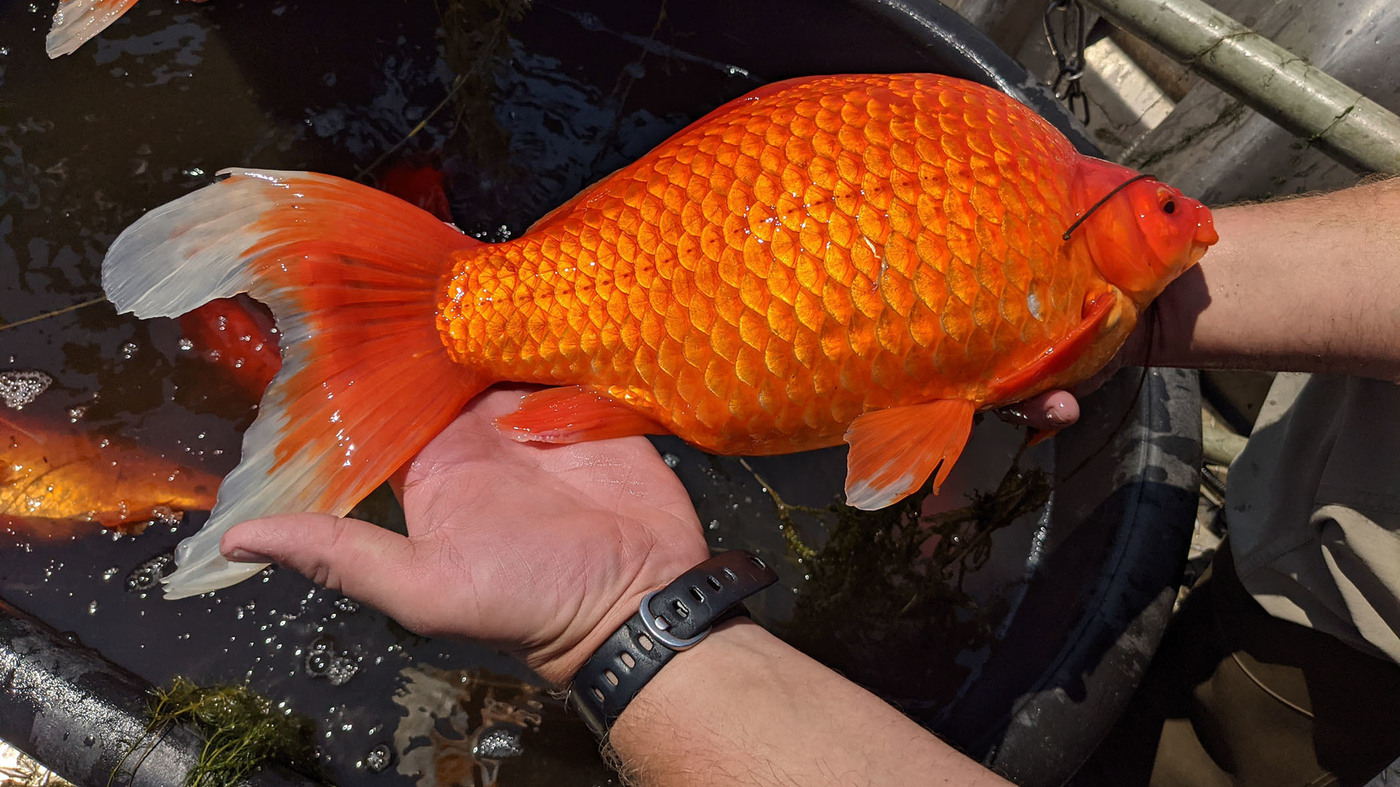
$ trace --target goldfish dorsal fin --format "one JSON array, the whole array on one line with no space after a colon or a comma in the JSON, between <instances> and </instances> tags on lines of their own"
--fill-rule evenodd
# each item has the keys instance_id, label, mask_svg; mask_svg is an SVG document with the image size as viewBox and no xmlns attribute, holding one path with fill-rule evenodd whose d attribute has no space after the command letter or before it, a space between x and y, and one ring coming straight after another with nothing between
<instances>
[{"instance_id":1,"label":"goldfish dorsal fin","mask_svg":"<svg viewBox=\"0 0 1400 787\"><path fill-rule=\"evenodd\" d=\"M1017 399L1041 382L1067 370L1083 357L1105 330L1113 327L1127 313L1135 313L1130 299L1115 287L1107 290L1087 295L1083 304L1081 322L1066 335L1048 347L1030 364L994 381L989 387L989 401L999 402Z\"/></svg>"},{"instance_id":2,"label":"goldfish dorsal fin","mask_svg":"<svg viewBox=\"0 0 1400 787\"><path fill-rule=\"evenodd\" d=\"M876 510L891 505L916 490L941 463L933 486L936 493L967 443L976 407L967 400L945 399L914 405L888 408L864 414L855 419L845 433L845 440L850 446L845 490L848 505L865 510Z\"/></svg>"},{"instance_id":3,"label":"goldfish dorsal fin","mask_svg":"<svg viewBox=\"0 0 1400 787\"><path fill-rule=\"evenodd\" d=\"M469 399L493 381L451 360L439 335L435 316L442 283L456 252L478 244L422 210L375 189L338 178L308 173L245 170L149 212L116 238L103 262L103 289L118 310L144 317L176 316L214 299L245 291L271 308L281 335L282 366L263 395L257 419L244 435L241 462L223 481L207 524L176 549L177 571L164 579L167 598L180 598L228 586L260 571L260 564L227 562L218 550L222 533L241 521L279 513L314 512L342 516L450 423Z\"/></svg>"},{"instance_id":4,"label":"goldfish dorsal fin","mask_svg":"<svg viewBox=\"0 0 1400 787\"><path fill-rule=\"evenodd\" d=\"M46 39L46 52L51 59L70 54L110 25L130 9L138 0L61 0L55 12L51 28Z\"/></svg>"},{"instance_id":5,"label":"goldfish dorsal fin","mask_svg":"<svg viewBox=\"0 0 1400 787\"><path fill-rule=\"evenodd\" d=\"M521 442L572 443L645 434L668 434L665 427L632 407L596 390L581 386L568 386L547 389L526 395L517 411L496 419L497 426Z\"/></svg>"}]
</instances>

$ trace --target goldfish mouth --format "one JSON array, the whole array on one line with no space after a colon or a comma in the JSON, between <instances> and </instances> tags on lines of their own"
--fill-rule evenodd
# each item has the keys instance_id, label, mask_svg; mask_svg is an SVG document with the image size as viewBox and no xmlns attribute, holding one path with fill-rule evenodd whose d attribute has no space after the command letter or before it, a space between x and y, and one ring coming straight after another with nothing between
<instances>
[{"instance_id":1,"label":"goldfish mouth","mask_svg":"<svg viewBox=\"0 0 1400 787\"><path fill-rule=\"evenodd\" d=\"M1205 254L1212 243L1197 241L1193 243L1189 258L1188 268L1198 263Z\"/></svg>"}]
</instances>

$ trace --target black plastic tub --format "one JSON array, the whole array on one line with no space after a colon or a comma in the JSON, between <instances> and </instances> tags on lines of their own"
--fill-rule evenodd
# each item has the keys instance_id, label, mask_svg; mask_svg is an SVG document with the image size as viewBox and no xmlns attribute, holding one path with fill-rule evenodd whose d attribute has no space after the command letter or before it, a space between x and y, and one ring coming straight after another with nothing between
<instances>
[{"instance_id":1,"label":"black plastic tub","mask_svg":"<svg viewBox=\"0 0 1400 787\"><path fill-rule=\"evenodd\" d=\"M1010 59L937 2L535 2L519 20L500 27L483 11L465 34L441 35L434 2L217 1L202 5L145 0L111 29L70 57L48 62L41 49L53 3L0 5L0 315L8 323L99 296L100 257L117 232L145 211L203 184L224 166L308 169L370 180L396 160L426 161L446 171L455 223L481 238L504 238L712 107L767 81L814 73L932 71L979 80L1017 95L1090 150L1061 107ZM82 682L96 703L108 684L129 691L181 675L200 683L243 682L316 721L325 776L340 785L443 784L568 785L610 782L589 734L517 663L486 646L416 638L377 613L279 569L211 596L167 603L149 588L150 566L204 520L198 513L131 538L90 531L51 541L22 532L0 548L0 598L67 637L50 638L52 648L85 645L122 680ZM1023 459L1056 479L1051 503L993 536L991 558L963 584L977 602L975 626L957 628L939 645L889 643L939 681L874 687L911 715L1023 784L1056 784L1068 776L1115 717L1154 648L1175 591L1191 529L1199 450L1199 403L1193 375L1161 370L1121 376L1085 404L1086 420ZM78 423L98 435L135 441L173 463L218 474L231 468L251 404L182 347L176 322L123 319L101 304L0 333L0 373L42 372L53 382L23 413L26 423ZM756 616L780 631L806 584L804 566L785 552L773 508L759 483L733 459L710 459L665 439L660 444L692 491L715 547L755 547L782 569L783 585L755 603ZM830 451L757 461L754 467L788 500L824 503L839 490L844 457ZM996 484L1020 437L992 419L980 425L943 498ZM0 699L0 723L14 743L56 761L83 762L86 755L54 759L52 732L24 731L45 700L15 688L16 656ZM77 713L65 738L75 749L124 746L118 727ZM58 660L23 663L26 676L59 671ZM74 779L105 784L104 774L68 769ZM467 86L431 115L463 72ZM111 700L140 716L130 699Z\"/></svg>"}]
</instances>

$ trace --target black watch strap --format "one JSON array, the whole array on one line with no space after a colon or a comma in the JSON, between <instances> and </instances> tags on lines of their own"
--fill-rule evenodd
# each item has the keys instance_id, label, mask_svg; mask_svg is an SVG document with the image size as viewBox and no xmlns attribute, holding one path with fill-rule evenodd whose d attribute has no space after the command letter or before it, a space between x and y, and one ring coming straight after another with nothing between
<instances>
[{"instance_id":1,"label":"black watch strap","mask_svg":"<svg viewBox=\"0 0 1400 787\"><path fill-rule=\"evenodd\" d=\"M572 682L570 696L583 720L597 735L604 734L641 689L675 654L701 641L715 624L742 610L742 600L776 582L777 574L756 556L744 551L723 552L687 571L663 589L648 595L642 602L638 613L629 618L582 666Z\"/></svg>"}]
</instances>

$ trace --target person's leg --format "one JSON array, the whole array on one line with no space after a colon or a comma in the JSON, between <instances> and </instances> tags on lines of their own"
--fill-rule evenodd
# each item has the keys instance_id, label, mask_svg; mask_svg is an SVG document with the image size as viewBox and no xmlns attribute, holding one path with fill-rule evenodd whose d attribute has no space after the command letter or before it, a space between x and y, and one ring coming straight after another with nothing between
<instances>
[{"instance_id":1,"label":"person's leg","mask_svg":"<svg viewBox=\"0 0 1400 787\"><path fill-rule=\"evenodd\" d=\"M1215 785L1298 785L1363 784L1400 756L1400 665L1364 654L1323 633L1269 616L1248 594L1237 579L1227 541L1172 621L1139 690L1121 720L1076 777L1073 784L1208 787Z\"/></svg>"}]
</instances>

